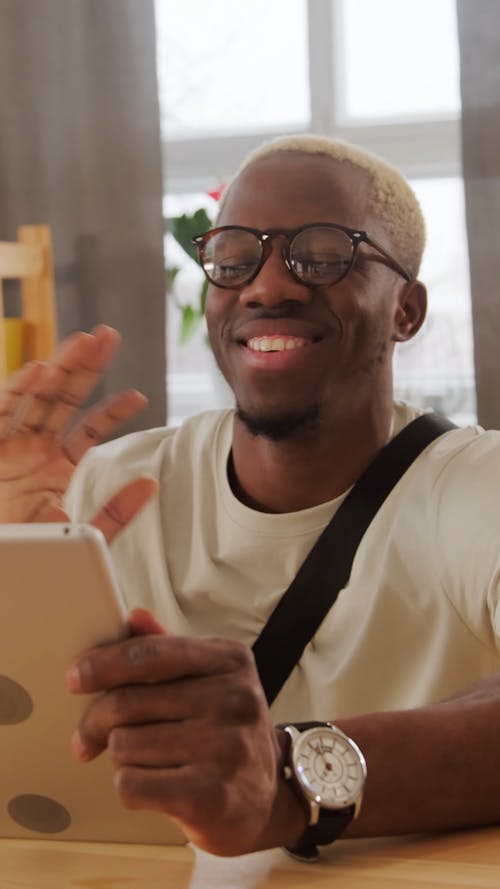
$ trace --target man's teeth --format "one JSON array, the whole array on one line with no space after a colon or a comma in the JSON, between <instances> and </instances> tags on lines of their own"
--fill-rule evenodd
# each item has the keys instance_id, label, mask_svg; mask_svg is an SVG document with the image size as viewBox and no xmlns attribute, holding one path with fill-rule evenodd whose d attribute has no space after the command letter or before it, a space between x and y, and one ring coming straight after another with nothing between
<instances>
[{"instance_id":1,"label":"man's teeth","mask_svg":"<svg viewBox=\"0 0 500 889\"><path fill-rule=\"evenodd\" d=\"M275 351L293 350L305 346L308 340L303 339L284 337L265 337L256 337L252 338L247 341L247 347L255 351L260 351L264 352Z\"/></svg>"}]
</instances>

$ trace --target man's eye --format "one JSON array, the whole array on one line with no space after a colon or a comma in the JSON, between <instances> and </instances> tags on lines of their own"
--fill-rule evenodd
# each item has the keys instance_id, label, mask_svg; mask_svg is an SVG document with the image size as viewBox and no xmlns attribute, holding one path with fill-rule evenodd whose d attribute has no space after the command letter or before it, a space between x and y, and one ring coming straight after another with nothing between
<instances>
[{"instance_id":1,"label":"man's eye","mask_svg":"<svg viewBox=\"0 0 500 889\"><path fill-rule=\"evenodd\" d=\"M323 278L333 276L340 276L348 267L350 261L340 258L325 260L303 259L295 260L294 265L296 272L300 275L311 277L316 277Z\"/></svg>"},{"instance_id":2,"label":"man's eye","mask_svg":"<svg viewBox=\"0 0 500 889\"><path fill-rule=\"evenodd\" d=\"M232 264L219 264L214 267L214 272L217 278L224 279L234 279L243 277L253 270L254 266L253 264L241 264L237 265L230 263Z\"/></svg>"}]
</instances>

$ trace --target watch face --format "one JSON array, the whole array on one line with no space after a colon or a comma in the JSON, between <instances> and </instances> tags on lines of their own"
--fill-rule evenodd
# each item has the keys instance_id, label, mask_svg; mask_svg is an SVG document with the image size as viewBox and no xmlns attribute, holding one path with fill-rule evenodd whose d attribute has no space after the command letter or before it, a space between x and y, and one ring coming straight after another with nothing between
<instances>
[{"instance_id":1,"label":"watch face","mask_svg":"<svg viewBox=\"0 0 500 889\"><path fill-rule=\"evenodd\" d=\"M293 752L293 761L295 773L306 794L321 806L336 809L347 807L356 802L361 793L366 775L366 767L364 759L357 745L339 730L322 725L303 732L295 742Z\"/></svg>"}]
</instances>

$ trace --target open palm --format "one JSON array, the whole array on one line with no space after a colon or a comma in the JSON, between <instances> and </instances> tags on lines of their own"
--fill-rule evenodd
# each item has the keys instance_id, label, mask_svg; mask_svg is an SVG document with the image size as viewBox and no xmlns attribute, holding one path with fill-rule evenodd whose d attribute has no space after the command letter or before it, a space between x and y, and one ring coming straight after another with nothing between
<instances>
[{"instance_id":1,"label":"open palm","mask_svg":"<svg viewBox=\"0 0 500 889\"><path fill-rule=\"evenodd\" d=\"M48 522L68 520L63 505L63 498L76 466L89 448L107 438L120 424L134 416L146 403L146 398L134 389L110 397L79 417L78 412L110 361L120 341L119 334L110 327L100 326L90 334L76 333L63 342L51 360L45 363L33 363L26 366L14 377L0 394L0 523ZM93 521L109 539L138 511L154 492L155 486L151 480L142 478L132 482L105 504Z\"/></svg>"}]
</instances>

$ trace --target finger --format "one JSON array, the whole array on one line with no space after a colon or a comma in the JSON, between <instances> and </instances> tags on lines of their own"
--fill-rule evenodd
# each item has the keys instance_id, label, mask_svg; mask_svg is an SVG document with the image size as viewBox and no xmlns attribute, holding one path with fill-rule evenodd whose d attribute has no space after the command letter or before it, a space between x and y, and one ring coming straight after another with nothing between
<instances>
[{"instance_id":1,"label":"finger","mask_svg":"<svg viewBox=\"0 0 500 889\"><path fill-rule=\"evenodd\" d=\"M46 416L52 405L52 401L43 394L34 393L26 393L23 398L19 401L17 408L12 418L9 432L12 433L20 431L41 431Z\"/></svg>"},{"instance_id":2,"label":"finger","mask_svg":"<svg viewBox=\"0 0 500 889\"><path fill-rule=\"evenodd\" d=\"M10 378L9 383L0 391L0 438L6 437L12 431L14 424L14 419L19 410L21 402L32 389L37 379L43 371L43 364L40 362L30 362L14 375Z\"/></svg>"},{"instance_id":3,"label":"finger","mask_svg":"<svg viewBox=\"0 0 500 889\"><path fill-rule=\"evenodd\" d=\"M87 707L72 740L73 751L78 758L85 760L93 758L105 749L110 735L119 728L150 724L156 729L162 724L189 719L196 710L196 701L203 703L203 691L190 688L179 688L178 682L170 686L166 683L120 688L94 698Z\"/></svg>"},{"instance_id":4,"label":"finger","mask_svg":"<svg viewBox=\"0 0 500 889\"><path fill-rule=\"evenodd\" d=\"M77 731L80 752L85 751L85 760L99 754L107 745L110 734L119 729L138 725L143 726L152 725L155 730L162 724L173 724L178 734L180 729L179 722L197 721L207 714L221 725L246 723L249 719L241 719L241 706L233 705L237 695L244 696L240 688L234 689L234 683L225 682L226 677L208 676L170 682L119 687L93 698L81 716ZM172 741L177 737L174 731ZM253 717L255 708L251 708Z\"/></svg>"},{"instance_id":5,"label":"finger","mask_svg":"<svg viewBox=\"0 0 500 889\"><path fill-rule=\"evenodd\" d=\"M108 753L115 766L134 766L152 768L177 768L193 761L206 762L216 753L222 755L222 744L225 750L224 760L227 772L229 769L228 758L234 759L234 750L229 754L228 738L233 739L234 732L221 732L218 727L203 727L199 724L160 723L122 727L113 730L109 737L107 747Z\"/></svg>"},{"instance_id":6,"label":"finger","mask_svg":"<svg viewBox=\"0 0 500 889\"><path fill-rule=\"evenodd\" d=\"M11 521L19 521L23 523L42 523L65 522L69 521L69 517L62 507L60 494L48 491L43 491L38 494L30 496L29 508L23 509L21 497L21 504L22 516Z\"/></svg>"},{"instance_id":7,"label":"finger","mask_svg":"<svg viewBox=\"0 0 500 889\"><path fill-rule=\"evenodd\" d=\"M16 374L6 392L9 399L8 410L12 417L9 429L10 433L23 426L27 428L37 428L41 423L53 401L61 375L67 371L73 364L79 365L88 345L92 343L92 336L83 332L75 332L65 339L58 347L49 361L43 362L32 362ZM38 366L38 372L33 370Z\"/></svg>"},{"instance_id":8,"label":"finger","mask_svg":"<svg viewBox=\"0 0 500 889\"><path fill-rule=\"evenodd\" d=\"M244 749L244 731L239 727L203 723L195 718L189 721L140 724L113 729L109 735L107 747L108 753L115 766L135 766L153 768L177 768L192 762L207 763L219 759L223 764L227 776L243 763L248 751Z\"/></svg>"},{"instance_id":9,"label":"finger","mask_svg":"<svg viewBox=\"0 0 500 889\"><path fill-rule=\"evenodd\" d=\"M120 342L120 337L117 331L102 324L90 334L79 333L65 342L50 364L44 380L44 385L37 390L38 400L48 406L43 420L45 429L54 434L62 434L75 414L95 387L115 353Z\"/></svg>"},{"instance_id":10,"label":"finger","mask_svg":"<svg viewBox=\"0 0 500 889\"><path fill-rule=\"evenodd\" d=\"M126 685L136 685L151 682L165 682L196 676L231 673L237 670L250 667L255 670L254 660L250 649L241 643L213 637L194 638L179 636L148 635L136 636L122 642L89 651L76 661L65 676L70 691L87 693L107 690Z\"/></svg>"},{"instance_id":11,"label":"finger","mask_svg":"<svg viewBox=\"0 0 500 889\"><path fill-rule=\"evenodd\" d=\"M101 509L90 522L101 530L108 543L132 520L153 496L157 493L158 485L154 479L146 477L140 477L121 488Z\"/></svg>"},{"instance_id":12,"label":"finger","mask_svg":"<svg viewBox=\"0 0 500 889\"><path fill-rule=\"evenodd\" d=\"M95 757L111 744L120 763L159 765L179 765L196 752L191 743L202 731L204 752L210 747L211 732L217 727L218 738L213 739L212 751L219 747L223 739L233 737L233 747L237 740L237 734L243 726L253 727L267 710L262 688L249 682L238 682L230 673L166 682L116 688L92 699L83 713L73 739L73 749L76 756L85 761ZM166 749L164 757L156 745L161 737ZM136 727L141 731L129 734L129 730ZM130 756L126 751L130 740ZM152 747L151 759L148 751Z\"/></svg>"},{"instance_id":13,"label":"finger","mask_svg":"<svg viewBox=\"0 0 500 889\"><path fill-rule=\"evenodd\" d=\"M70 521L68 515L58 501L45 501L30 520L33 521L43 523L64 523Z\"/></svg>"},{"instance_id":14,"label":"finger","mask_svg":"<svg viewBox=\"0 0 500 889\"><path fill-rule=\"evenodd\" d=\"M69 421L95 386L102 372L113 356L120 341L119 332L102 324L93 333L75 332L63 341L49 361L37 364L40 368L37 374L15 381L15 394L18 398L8 407L11 417L8 429L9 434L21 429L58 433L65 428Z\"/></svg>"},{"instance_id":15,"label":"finger","mask_svg":"<svg viewBox=\"0 0 500 889\"><path fill-rule=\"evenodd\" d=\"M109 437L120 425L136 416L148 403L146 396L136 390L128 390L128 391L111 396L88 411L70 432L64 437L64 449L70 460L76 465L90 447L100 443Z\"/></svg>"}]
</instances>

